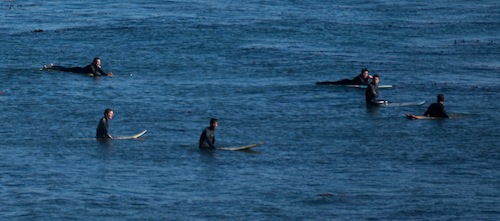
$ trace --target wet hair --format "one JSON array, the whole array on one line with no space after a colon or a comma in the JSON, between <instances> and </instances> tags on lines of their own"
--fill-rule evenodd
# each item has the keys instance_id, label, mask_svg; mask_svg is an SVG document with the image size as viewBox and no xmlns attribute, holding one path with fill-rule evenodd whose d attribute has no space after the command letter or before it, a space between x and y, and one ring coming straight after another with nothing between
<instances>
[{"instance_id":1,"label":"wet hair","mask_svg":"<svg viewBox=\"0 0 500 221\"><path fill-rule=\"evenodd\" d=\"M444 103L444 99L445 99L443 94L438 94L437 97L437 101L439 102L443 101Z\"/></svg>"},{"instance_id":2,"label":"wet hair","mask_svg":"<svg viewBox=\"0 0 500 221\"><path fill-rule=\"evenodd\" d=\"M99 57L95 57L93 60L93 63L96 64L98 59L99 60L101 59Z\"/></svg>"},{"instance_id":3,"label":"wet hair","mask_svg":"<svg viewBox=\"0 0 500 221\"><path fill-rule=\"evenodd\" d=\"M215 118L212 118L210 121L210 125L212 125L217 122L219 121Z\"/></svg>"},{"instance_id":4,"label":"wet hair","mask_svg":"<svg viewBox=\"0 0 500 221\"><path fill-rule=\"evenodd\" d=\"M370 71L366 68L364 68L361 70L361 74L363 74L366 70L368 72Z\"/></svg>"},{"instance_id":5,"label":"wet hair","mask_svg":"<svg viewBox=\"0 0 500 221\"><path fill-rule=\"evenodd\" d=\"M106 110L105 108L104 115L105 116L107 116L109 112L114 111L112 109L108 108Z\"/></svg>"}]
</instances>

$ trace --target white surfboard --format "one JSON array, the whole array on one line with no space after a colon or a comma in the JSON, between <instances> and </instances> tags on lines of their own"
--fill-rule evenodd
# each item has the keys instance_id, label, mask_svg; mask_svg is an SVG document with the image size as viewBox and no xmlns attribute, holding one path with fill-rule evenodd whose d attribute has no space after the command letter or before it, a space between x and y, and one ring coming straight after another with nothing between
<instances>
[{"instance_id":1,"label":"white surfboard","mask_svg":"<svg viewBox=\"0 0 500 221\"><path fill-rule=\"evenodd\" d=\"M121 140L128 139L136 139L140 137L146 133L148 131L146 130L143 131L135 135L129 136L114 136L113 139Z\"/></svg>"},{"instance_id":2,"label":"white surfboard","mask_svg":"<svg viewBox=\"0 0 500 221\"><path fill-rule=\"evenodd\" d=\"M463 117L463 114L448 114L448 117L450 118L436 117L432 117L417 115L409 114L405 114L406 118L411 119L416 119L433 120L448 119L459 118Z\"/></svg>"},{"instance_id":3,"label":"white surfboard","mask_svg":"<svg viewBox=\"0 0 500 221\"><path fill-rule=\"evenodd\" d=\"M422 119L431 120L438 119L442 119L444 118L436 117L432 117L424 116L409 114L405 114L406 118L411 119Z\"/></svg>"},{"instance_id":4,"label":"white surfboard","mask_svg":"<svg viewBox=\"0 0 500 221\"><path fill-rule=\"evenodd\" d=\"M216 149L223 150L228 150L232 151L243 150L248 150L255 147L263 145L264 142L260 142L256 144L245 145L247 146L231 147L220 147Z\"/></svg>"},{"instance_id":5,"label":"white surfboard","mask_svg":"<svg viewBox=\"0 0 500 221\"><path fill-rule=\"evenodd\" d=\"M113 140L120 140L135 139L139 138L147 132L147 130L145 130L137 134L130 136L115 136L114 135ZM69 139L72 140L104 140L106 139L89 138L79 138L75 139Z\"/></svg>"},{"instance_id":6,"label":"white surfboard","mask_svg":"<svg viewBox=\"0 0 500 221\"><path fill-rule=\"evenodd\" d=\"M411 106L417 106L422 105L426 102L424 101L421 101L417 102L389 102L380 104L381 107L394 107Z\"/></svg>"},{"instance_id":7,"label":"white surfboard","mask_svg":"<svg viewBox=\"0 0 500 221\"><path fill-rule=\"evenodd\" d=\"M367 87L367 85L345 85L346 87L357 88L366 89ZM379 89L387 88L391 88L394 86L392 85L378 85Z\"/></svg>"}]
</instances>

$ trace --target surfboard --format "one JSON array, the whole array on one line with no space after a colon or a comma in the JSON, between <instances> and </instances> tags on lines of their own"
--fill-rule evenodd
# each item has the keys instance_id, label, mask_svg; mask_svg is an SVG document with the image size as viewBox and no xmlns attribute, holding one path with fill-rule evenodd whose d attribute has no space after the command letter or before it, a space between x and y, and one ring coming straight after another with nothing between
<instances>
[{"instance_id":1,"label":"surfboard","mask_svg":"<svg viewBox=\"0 0 500 221\"><path fill-rule=\"evenodd\" d=\"M130 136L113 136L113 140L120 140L135 139L139 138L147 132L147 130L145 130L137 134ZM105 139L89 138L79 138L75 139L70 139L73 140L103 140Z\"/></svg>"},{"instance_id":2,"label":"surfboard","mask_svg":"<svg viewBox=\"0 0 500 221\"><path fill-rule=\"evenodd\" d=\"M365 85L350 85L336 84L332 82L326 81L320 81L315 83L318 85L323 85L334 86L338 86L354 88L366 89L369 86ZM379 89L390 88L394 87L392 86L394 85L379 85Z\"/></svg>"},{"instance_id":3,"label":"surfboard","mask_svg":"<svg viewBox=\"0 0 500 221\"><path fill-rule=\"evenodd\" d=\"M419 106L424 104L426 102L424 101L421 101L417 102L389 102L380 104L381 107L394 107L411 106Z\"/></svg>"},{"instance_id":4,"label":"surfboard","mask_svg":"<svg viewBox=\"0 0 500 221\"><path fill-rule=\"evenodd\" d=\"M417 119L432 120L447 119L451 119L462 118L463 116L463 114L448 114L449 118L437 117L432 117L417 115L409 114L405 114L405 116L409 119Z\"/></svg>"},{"instance_id":5,"label":"surfboard","mask_svg":"<svg viewBox=\"0 0 500 221\"><path fill-rule=\"evenodd\" d=\"M143 131L135 135L129 136L114 136L113 139L121 140L130 139L136 139L140 137L146 133L148 131L146 130Z\"/></svg>"},{"instance_id":6,"label":"surfboard","mask_svg":"<svg viewBox=\"0 0 500 221\"><path fill-rule=\"evenodd\" d=\"M246 146L232 147L220 147L216 149L223 150L237 151L240 150L248 150L255 147L263 145L264 142L259 142L259 143L247 145Z\"/></svg>"},{"instance_id":7,"label":"surfboard","mask_svg":"<svg viewBox=\"0 0 500 221\"><path fill-rule=\"evenodd\" d=\"M39 68L40 71L45 71L58 72L62 72L75 74L79 74L88 76L92 77L107 76L113 76L111 75L95 75L92 73L78 73L66 71L62 71L54 69L51 67L48 67L44 68Z\"/></svg>"},{"instance_id":8,"label":"surfboard","mask_svg":"<svg viewBox=\"0 0 500 221\"><path fill-rule=\"evenodd\" d=\"M356 88L365 89L369 86L365 85L344 85L347 87ZM378 85L379 89L387 88L391 88L394 86L392 85Z\"/></svg>"},{"instance_id":9,"label":"surfboard","mask_svg":"<svg viewBox=\"0 0 500 221\"><path fill-rule=\"evenodd\" d=\"M404 115L409 119L421 119L432 120L439 119L443 119L445 118L436 117L432 117L424 116L409 114Z\"/></svg>"}]
</instances>

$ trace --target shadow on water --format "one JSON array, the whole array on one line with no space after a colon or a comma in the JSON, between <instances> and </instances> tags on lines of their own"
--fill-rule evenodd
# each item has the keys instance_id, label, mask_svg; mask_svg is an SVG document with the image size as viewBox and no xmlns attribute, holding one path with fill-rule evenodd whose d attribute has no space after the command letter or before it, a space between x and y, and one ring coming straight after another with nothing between
<instances>
[{"instance_id":1,"label":"shadow on water","mask_svg":"<svg viewBox=\"0 0 500 221\"><path fill-rule=\"evenodd\" d=\"M96 141L96 145L99 157L106 158L108 158L113 156L116 154L116 150L112 140L106 139L101 139L103 140L98 140Z\"/></svg>"},{"instance_id":2,"label":"shadow on water","mask_svg":"<svg viewBox=\"0 0 500 221\"><path fill-rule=\"evenodd\" d=\"M379 108L381 107L366 105L366 109L368 114L372 117L378 117L380 116L380 112Z\"/></svg>"}]
</instances>

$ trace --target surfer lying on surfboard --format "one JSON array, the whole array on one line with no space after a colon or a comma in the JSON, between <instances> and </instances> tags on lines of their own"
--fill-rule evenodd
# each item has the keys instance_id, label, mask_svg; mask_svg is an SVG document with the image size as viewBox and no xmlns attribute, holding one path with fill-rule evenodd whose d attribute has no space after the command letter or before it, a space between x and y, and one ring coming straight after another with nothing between
<instances>
[{"instance_id":1,"label":"surfer lying on surfboard","mask_svg":"<svg viewBox=\"0 0 500 221\"><path fill-rule=\"evenodd\" d=\"M450 118L448 114L447 114L444 106L444 102L445 98L443 94L438 94L437 97L437 102L431 104L423 115L423 116L427 117L436 118ZM409 118L418 119L418 116L417 116L410 114L405 115Z\"/></svg>"},{"instance_id":2,"label":"surfer lying on surfboard","mask_svg":"<svg viewBox=\"0 0 500 221\"><path fill-rule=\"evenodd\" d=\"M93 76L100 76L104 75L111 76L113 75L112 72L105 73L103 69L101 67L101 61L99 57L95 57L92 63L82 68L83 67L72 67L54 66L52 63L48 68L45 64L42 70L54 70L58 71L69 72L85 74L89 74Z\"/></svg>"},{"instance_id":3,"label":"surfer lying on surfboard","mask_svg":"<svg viewBox=\"0 0 500 221\"><path fill-rule=\"evenodd\" d=\"M326 81L318 82L315 84L322 85L368 85L369 83L369 79L373 78L372 77L369 73L368 69L364 68L365 69L362 69L360 74L353 79L345 79L337 81Z\"/></svg>"}]
</instances>

